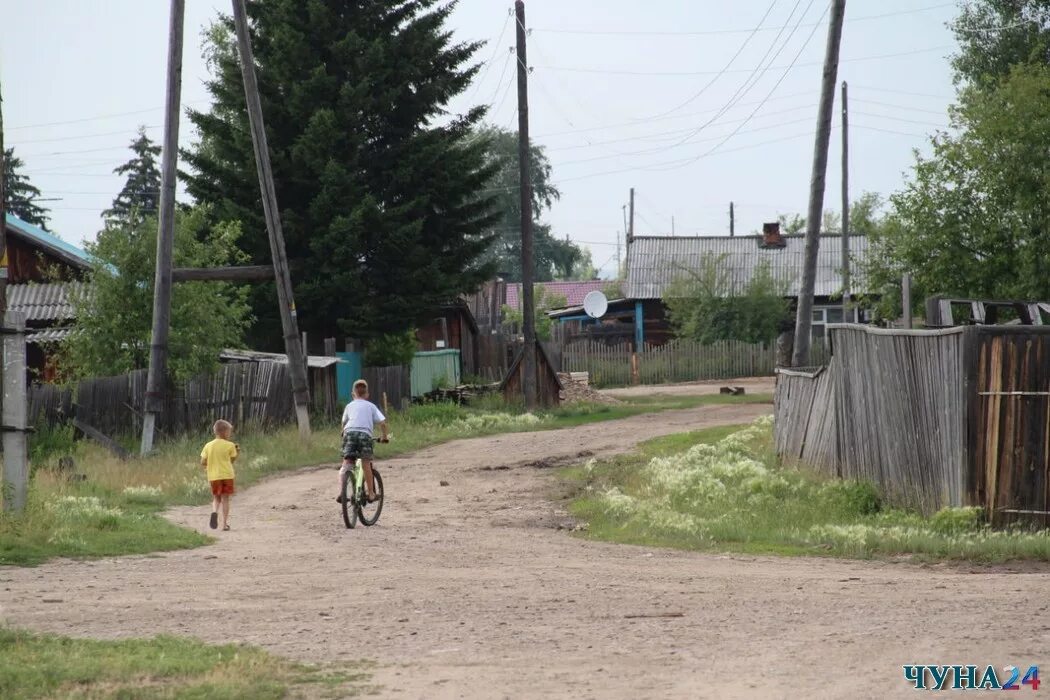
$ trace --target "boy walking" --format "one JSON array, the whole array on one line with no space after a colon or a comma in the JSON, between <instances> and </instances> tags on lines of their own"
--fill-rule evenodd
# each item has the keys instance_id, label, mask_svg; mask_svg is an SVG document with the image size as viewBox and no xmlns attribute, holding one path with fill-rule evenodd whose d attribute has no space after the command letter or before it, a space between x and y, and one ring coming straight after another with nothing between
<instances>
[{"instance_id":1,"label":"boy walking","mask_svg":"<svg viewBox=\"0 0 1050 700\"><path fill-rule=\"evenodd\" d=\"M380 426L382 434L381 442L388 442L389 438L386 418L378 408L368 400L369 396L368 383L360 379L353 384L353 400L345 407L342 418L343 443L342 448L343 461L339 473L339 483L340 493L335 500L342 502L342 480L345 473L353 469L353 461L359 457L363 464L367 497L369 502L376 500L372 469L373 447L373 432L376 423Z\"/></svg>"},{"instance_id":2,"label":"boy walking","mask_svg":"<svg viewBox=\"0 0 1050 700\"><path fill-rule=\"evenodd\" d=\"M233 429L232 424L224 420L217 420L213 427L214 439L206 444L201 453L201 465L206 471L213 495L212 512L210 518L210 527L215 530L218 526L218 512L221 506L223 517L223 530L227 531L231 529L228 522L230 510L230 499L234 492L234 481L235 475L233 465L239 455L239 447L230 440Z\"/></svg>"}]
</instances>

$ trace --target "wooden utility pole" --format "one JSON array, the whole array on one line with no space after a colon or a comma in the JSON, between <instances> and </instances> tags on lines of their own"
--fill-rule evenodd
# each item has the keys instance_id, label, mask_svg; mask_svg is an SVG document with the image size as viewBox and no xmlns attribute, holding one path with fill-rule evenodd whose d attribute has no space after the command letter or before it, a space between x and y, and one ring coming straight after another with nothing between
<instances>
[{"instance_id":1,"label":"wooden utility pole","mask_svg":"<svg viewBox=\"0 0 1050 700\"><path fill-rule=\"evenodd\" d=\"M905 273L902 278L902 297L903 327L906 329L913 329L912 301L912 283L911 274Z\"/></svg>"},{"instance_id":2,"label":"wooden utility pole","mask_svg":"<svg viewBox=\"0 0 1050 700\"><path fill-rule=\"evenodd\" d=\"M523 376L522 383L526 410L532 411L538 406L536 345L533 286L533 267L532 194L530 170L528 95L528 78L524 0L515 0L516 42L518 67L517 74L519 128L519 156L522 251L522 302L524 341L522 366Z\"/></svg>"},{"instance_id":3,"label":"wooden utility pole","mask_svg":"<svg viewBox=\"0 0 1050 700\"><path fill-rule=\"evenodd\" d=\"M294 298L280 217L269 156L268 146L244 0L232 0L234 18L251 132L274 270L280 312L300 438L310 436L309 403L309 389L305 365L305 352L300 342Z\"/></svg>"},{"instance_id":4,"label":"wooden utility pole","mask_svg":"<svg viewBox=\"0 0 1050 700\"><path fill-rule=\"evenodd\" d=\"M731 200L729 207L729 219L730 227L729 225L730 237L732 237L735 235L735 219L734 204Z\"/></svg>"},{"instance_id":5,"label":"wooden utility pole","mask_svg":"<svg viewBox=\"0 0 1050 700\"><path fill-rule=\"evenodd\" d=\"M845 7L845 0L833 0L823 72L821 99L819 109L807 222L804 265L798 302L792 366L799 367L808 365L811 342L811 327L818 252L825 188L826 172L834 96Z\"/></svg>"},{"instance_id":6,"label":"wooden utility pole","mask_svg":"<svg viewBox=\"0 0 1050 700\"><path fill-rule=\"evenodd\" d=\"M3 115L3 104L2 93L0 93L0 319L2 319L7 308L6 299L6 289L8 274L8 264L6 254L6 194L5 190L6 158L4 146Z\"/></svg>"},{"instance_id":7,"label":"wooden utility pole","mask_svg":"<svg viewBox=\"0 0 1050 700\"><path fill-rule=\"evenodd\" d=\"M156 252L152 333L145 399L145 409L140 453L146 455L153 450L156 417L163 410L165 389L167 382L167 362L171 304L176 174L181 88L184 11L184 0L171 0L168 52L165 126L162 161L158 233Z\"/></svg>"},{"instance_id":8,"label":"wooden utility pole","mask_svg":"<svg viewBox=\"0 0 1050 700\"><path fill-rule=\"evenodd\" d=\"M627 237L627 249L629 255L630 248L634 238L635 206L635 189L630 187L629 212L629 219Z\"/></svg>"},{"instance_id":9,"label":"wooden utility pole","mask_svg":"<svg viewBox=\"0 0 1050 700\"><path fill-rule=\"evenodd\" d=\"M849 187L848 106L847 83L843 80L841 88L842 164L842 212L841 255L843 290L843 322L850 322L850 282L849 232L850 214Z\"/></svg>"}]
</instances>

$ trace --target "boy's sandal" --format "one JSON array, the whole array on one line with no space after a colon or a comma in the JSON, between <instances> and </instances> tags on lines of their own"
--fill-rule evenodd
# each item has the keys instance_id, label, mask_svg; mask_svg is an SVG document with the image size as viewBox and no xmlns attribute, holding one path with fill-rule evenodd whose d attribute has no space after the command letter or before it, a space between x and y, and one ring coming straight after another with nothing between
<instances>
[{"instance_id":1,"label":"boy's sandal","mask_svg":"<svg viewBox=\"0 0 1050 700\"><path fill-rule=\"evenodd\" d=\"M218 516L216 512L212 512L210 517L209 524L211 529L216 529L218 526Z\"/></svg>"},{"instance_id":2,"label":"boy's sandal","mask_svg":"<svg viewBox=\"0 0 1050 700\"><path fill-rule=\"evenodd\" d=\"M230 530L230 526L227 524L222 527L223 531L228 531Z\"/></svg>"}]
</instances>

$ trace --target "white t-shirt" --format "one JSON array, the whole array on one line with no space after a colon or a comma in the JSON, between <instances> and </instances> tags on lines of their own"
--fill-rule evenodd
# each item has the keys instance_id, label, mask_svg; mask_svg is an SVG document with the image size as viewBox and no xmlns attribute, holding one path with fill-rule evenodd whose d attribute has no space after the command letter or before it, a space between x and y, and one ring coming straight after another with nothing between
<instances>
[{"instance_id":1,"label":"white t-shirt","mask_svg":"<svg viewBox=\"0 0 1050 700\"><path fill-rule=\"evenodd\" d=\"M356 398L346 405L342 417L342 430L344 434L351 431L360 431L372 436L375 423L385 422L385 417L379 409L368 400Z\"/></svg>"}]
</instances>

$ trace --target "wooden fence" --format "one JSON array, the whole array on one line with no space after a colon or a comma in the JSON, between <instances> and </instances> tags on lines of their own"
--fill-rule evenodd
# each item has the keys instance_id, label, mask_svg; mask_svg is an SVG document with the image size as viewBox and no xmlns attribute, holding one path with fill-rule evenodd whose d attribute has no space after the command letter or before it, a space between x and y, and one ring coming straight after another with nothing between
<instances>
[{"instance_id":1,"label":"wooden fence","mask_svg":"<svg viewBox=\"0 0 1050 700\"><path fill-rule=\"evenodd\" d=\"M675 340L661 346L646 346L641 352L635 353L630 342L612 345L591 341L578 341L565 345L561 352L561 372L589 372L591 384L602 387L625 386L633 383L650 384L763 376L772 376L774 369L774 347L762 344L752 344L736 341L723 341L708 345L686 340Z\"/></svg>"},{"instance_id":2,"label":"wooden fence","mask_svg":"<svg viewBox=\"0 0 1050 700\"><path fill-rule=\"evenodd\" d=\"M389 367L367 367L362 370L363 378L368 382L372 401L381 406L385 395L387 404L390 408L401 409L411 401L411 370L409 366L391 366Z\"/></svg>"},{"instance_id":3,"label":"wooden fence","mask_svg":"<svg viewBox=\"0 0 1050 700\"><path fill-rule=\"evenodd\" d=\"M777 450L784 459L806 462L831 474L876 483L888 503L930 513L947 506L981 506L997 522L1021 517L1050 522L1050 328L988 326L919 331L887 330L849 325L831 326L833 355L824 372L779 372L775 400Z\"/></svg>"}]
</instances>

